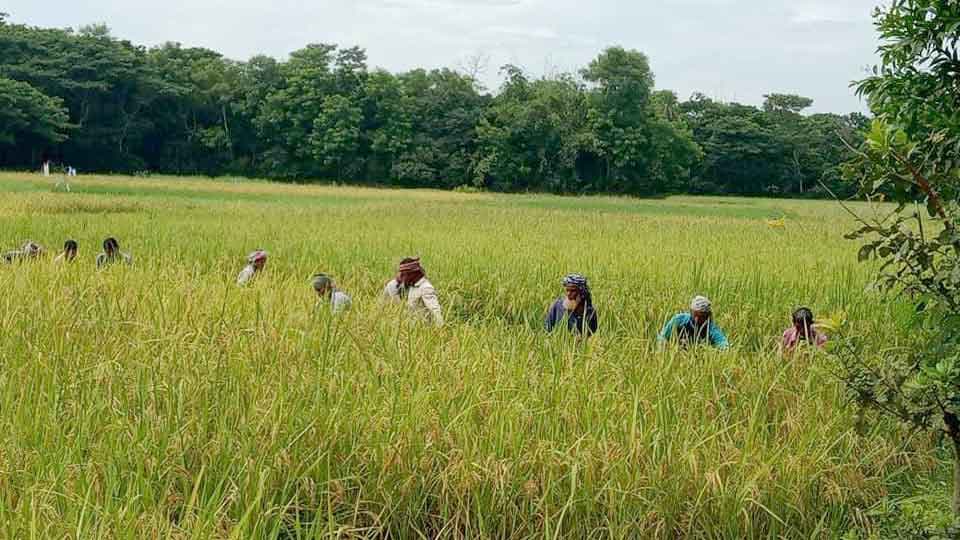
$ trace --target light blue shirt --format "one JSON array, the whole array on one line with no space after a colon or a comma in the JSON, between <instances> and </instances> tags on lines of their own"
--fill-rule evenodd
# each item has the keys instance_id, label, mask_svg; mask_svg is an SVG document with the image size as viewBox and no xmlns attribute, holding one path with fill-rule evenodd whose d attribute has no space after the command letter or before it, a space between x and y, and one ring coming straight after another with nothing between
<instances>
[{"instance_id":1,"label":"light blue shirt","mask_svg":"<svg viewBox=\"0 0 960 540\"><path fill-rule=\"evenodd\" d=\"M665 343L675 336L678 339L685 339L692 342L698 341L698 334L702 334L702 329L698 333L691 313L681 313L674 316L663 328L658 336L658 342ZM711 345L721 350L725 350L729 348L729 343L724 333L714 322L712 318L708 322L706 337Z\"/></svg>"}]
</instances>

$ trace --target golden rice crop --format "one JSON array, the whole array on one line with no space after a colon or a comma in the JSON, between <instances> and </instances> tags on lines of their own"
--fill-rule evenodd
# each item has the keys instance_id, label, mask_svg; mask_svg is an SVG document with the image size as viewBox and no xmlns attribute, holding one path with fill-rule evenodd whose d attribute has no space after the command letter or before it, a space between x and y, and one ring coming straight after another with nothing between
<instances>
[{"instance_id":1,"label":"golden rice crop","mask_svg":"<svg viewBox=\"0 0 960 540\"><path fill-rule=\"evenodd\" d=\"M443 193L199 180L79 177L69 193L53 192L53 180L7 173L0 177L2 240L10 249L31 238L51 250L70 237L80 242L80 261L62 268L46 261L0 267L0 535L10 538L370 538L828 538L864 524L863 512L907 474L931 471L923 441L903 441L891 425L879 425L860 437L828 358L814 354L782 359L775 348L793 307L805 303L824 316L842 313L853 330L869 329L899 343L909 311L864 290L872 269L857 264L853 247L841 237L851 224L833 203L680 197L661 200ZM402 255L419 255L439 293L449 323L442 330L405 322L400 311L382 307L377 298ZM708 294L735 348L730 353L655 351L655 331L696 293ZM575 270L590 277L602 331L584 346L564 335L545 336L540 321L564 274ZM330 272L354 298L353 311L337 319L317 305L307 279L316 271ZM96 271L92 262L104 237L113 235L134 255L135 265ZM258 246L271 252L266 271L252 286L239 290L233 283L247 253Z\"/></svg>"}]
</instances>

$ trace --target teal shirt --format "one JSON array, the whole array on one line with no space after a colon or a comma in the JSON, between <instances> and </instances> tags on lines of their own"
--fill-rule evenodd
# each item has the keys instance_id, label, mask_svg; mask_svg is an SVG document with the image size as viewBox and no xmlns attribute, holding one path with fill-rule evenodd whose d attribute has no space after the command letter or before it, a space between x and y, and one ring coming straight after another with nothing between
<instances>
[{"instance_id":1,"label":"teal shirt","mask_svg":"<svg viewBox=\"0 0 960 540\"><path fill-rule=\"evenodd\" d=\"M689 313L680 313L671 318L663 328L658 336L658 341L662 343L668 341L676 336L677 339L686 336L687 339L695 342L698 341L696 329L694 327L693 316ZM706 337L711 345L721 350L725 350L729 348L729 343L724 333L714 322L711 317L706 333ZM698 333L702 334L702 330ZM689 336L693 334L692 338Z\"/></svg>"}]
</instances>

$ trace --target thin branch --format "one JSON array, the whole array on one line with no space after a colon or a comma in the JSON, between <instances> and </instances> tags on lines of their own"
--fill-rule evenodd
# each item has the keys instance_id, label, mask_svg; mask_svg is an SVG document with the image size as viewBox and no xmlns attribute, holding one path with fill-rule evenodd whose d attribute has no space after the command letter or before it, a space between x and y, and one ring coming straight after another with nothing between
<instances>
[{"instance_id":1,"label":"thin branch","mask_svg":"<svg viewBox=\"0 0 960 540\"><path fill-rule=\"evenodd\" d=\"M855 221L865 226L872 226L872 224L867 221L854 211L842 200L824 183L822 179L818 179L819 185L828 192L828 194L838 202L842 208L844 210L853 217Z\"/></svg>"}]
</instances>

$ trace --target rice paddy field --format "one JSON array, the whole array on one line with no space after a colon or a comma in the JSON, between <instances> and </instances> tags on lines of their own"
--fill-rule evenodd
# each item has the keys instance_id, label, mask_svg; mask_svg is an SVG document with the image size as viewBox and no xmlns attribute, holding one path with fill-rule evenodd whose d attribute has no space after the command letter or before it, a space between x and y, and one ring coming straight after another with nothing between
<instances>
[{"instance_id":1,"label":"rice paddy field","mask_svg":"<svg viewBox=\"0 0 960 540\"><path fill-rule=\"evenodd\" d=\"M886 345L906 344L909 309L866 290L873 269L856 262L856 246L841 237L852 225L839 206L830 202L681 197L653 200L405 191L170 178L78 177L68 193L38 175L0 173L0 241L10 250L32 239L54 253L68 237L81 244L77 262L58 267L50 259L0 267L0 522L2 538L507 538L857 538L875 533L876 504L938 475L935 441L908 436L892 424L872 423L860 430L828 354L779 355L776 346L795 306L810 305L818 316L847 321L843 331L883 337ZM380 304L379 295L402 257L419 254L443 304L447 325L439 329L405 320L402 311ZM730 352L657 350L655 332L670 316L685 309L694 293L711 296L718 321L734 344ZM543 312L561 292L560 278L574 270L590 277L601 329L587 344L542 331ZM308 278L328 271L353 298L353 310L337 318L317 302ZM104 237L115 236L136 262L97 271L93 260ZM266 271L246 289L234 285L247 253L257 247L270 251Z\"/></svg>"}]
</instances>

